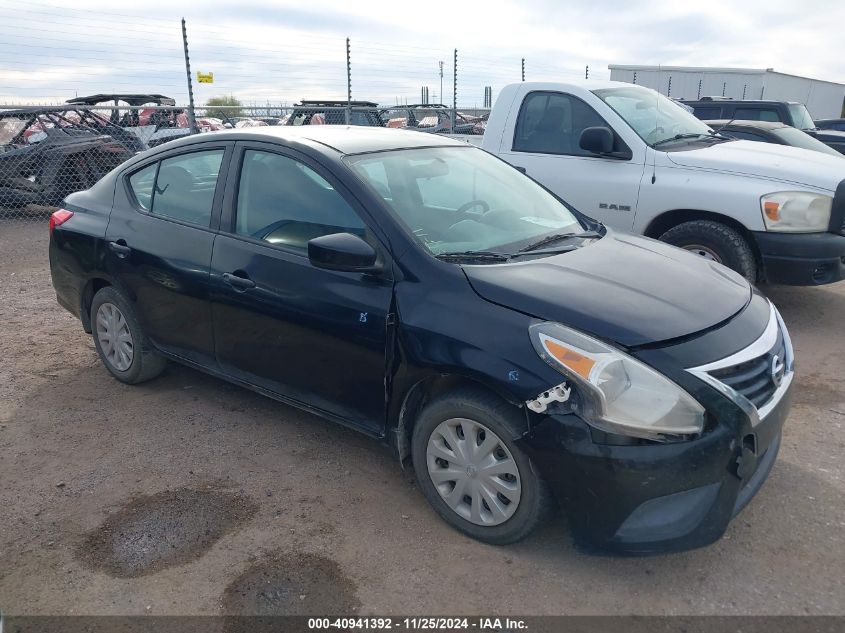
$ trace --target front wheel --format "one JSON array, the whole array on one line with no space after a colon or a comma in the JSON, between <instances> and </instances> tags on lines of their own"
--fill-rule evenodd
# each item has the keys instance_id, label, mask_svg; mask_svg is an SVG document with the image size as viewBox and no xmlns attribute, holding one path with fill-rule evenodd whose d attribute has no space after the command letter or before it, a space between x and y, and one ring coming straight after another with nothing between
<instances>
[{"instance_id":1,"label":"front wheel","mask_svg":"<svg viewBox=\"0 0 845 633\"><path fill-rule=\"evenodd\" d=\"M757 282L757 264L752 249L742 234L734 228L720 222L709 220L695 220L680 224L665 232L659 239L731 268L752 283Z\"/></svg>"},{"instance_id":2,"label":"front wheel","mask_svg":"<svg viewBox=\"0 0 845 633\"><path fill-rule=\"evenodd\" d=\"M426 498L442 518L459 530L478 540L493 544L513 543L526 537L541 521L551 508L552 502L547 486L535 471L531 461L512 440L524 431L525 419L516 408L480 390L464 389L435 399L424 408L415 425L412 440L412 458L417 479Z\"/></svg>"}]
</instances>

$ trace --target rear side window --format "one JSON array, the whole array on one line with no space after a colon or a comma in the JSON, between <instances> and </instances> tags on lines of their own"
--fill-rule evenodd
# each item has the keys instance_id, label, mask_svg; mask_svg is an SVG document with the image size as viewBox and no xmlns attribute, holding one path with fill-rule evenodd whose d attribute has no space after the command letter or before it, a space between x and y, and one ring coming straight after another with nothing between
<instances>
[{"instance_id":1,"label":"rear side window","mask_svg":"<svg viewBox=\"0 0 845 633\"><path fill-rule=\"evenodd\" d=\"M778 112L774 109L752 108L736 108L733 118L739 120L754 120L774 122L780 122L781 118Z\"/></svg>"},{"instance_id":2,"label":"rear side window","mask_svg":"<svg viewBox=\"0 0 845 633\"><path fill-rule=\"evenodd\" d=\"M715 120L721 118L721 108L712 106L694 106L694 114L698 119L705 120Z\"/></svg>"},{"instance_id":3,"label":"rear side window","mask_svg":"<svg viewBox=\"0 0 845 633\"><path fill-rule=\"evenodd\" d=\"M140 207L154 214L207 227L210 223L213 201L224 150L220 149L192 153L165 159L147 166L129 176L129 186Z\"/></svg>"},{"instance_id":4,"label":"rear side window","mask_svg":"<svg viewBox=\"0 0 845 633\"><path fill-rule=\"evenodd\" d=\"M516 126L513 147L514 151L538 153L593 156L580 148L580 135L585 128L596 126L608 126L599 114L583 101L565 94L548 92L533 92L527 96L520 111Z\"/></svg>"},{"instance_id":5,"label":"rear side window","mask_svg":"<svg viewBox=\"0 0 845 633\"><path fill-rule=\"evenodd\" d=\"M305 250L310 239L335 233L348 232L364 237L365 225L354 210L332 185L308 166L294 159L279 154L249 149L244 155L238 192L235 233L282 246Z\"/></svg>"},{"instance_id":6,"label":"rear side window","mask_svg":"<svg viewBox=\"0 0 845 633\"><path fill-rule=\"evenodd\" d=\"M215 189L224 151L220 150L198 152L166 159L161 161L153 194L151 211L155 214L204 226L209 226Z\"/></svg>"},{"instance_id":7,"label":"rear side window","mask_svg":"<svg viewBox=\"0 0 845 633\"><path fill-rule=\"evenodd\" d=\"M130 187L136 199L142 208L149 211L151 208L153 190L158 163L154 163L132 174L129 179Z\"/></svg>"}]
</instances>

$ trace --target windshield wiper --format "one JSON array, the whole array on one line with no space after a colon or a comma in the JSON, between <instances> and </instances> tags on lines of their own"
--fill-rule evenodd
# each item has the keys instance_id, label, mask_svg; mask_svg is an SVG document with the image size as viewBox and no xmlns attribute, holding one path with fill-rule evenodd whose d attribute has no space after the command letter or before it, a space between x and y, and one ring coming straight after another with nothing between
<instances>
[{"instance_id":1,"label":"windshield wiper","mask_svg":"<svg viewBox=\"0 0 845 633\"><path fill-rule=\"evenodd\" d=\"M654 148L662 144L674 141L695 138L712 139L721 141L734 140L727 137L721 136L717 136L716 133L686 133L682 134L678 134L672 137L660 140L650 145Z\"/></svg>"},{"instance_id":2,"label":"windshield wiper","mask_svg":"<svg viewBox=\"0 0 845 633\"><path fill-rule=\"evenodd\" d=\"M524 253L535 250L545 245L564 240L582 238L600 238L601 234L594 231L588 231L581 233L575 233L555 234L549 235L518 250L518 253Z\"/></svg>"},{"instance_id":3,"label":"windshield wiper","mask_svg":"<svg viewBox=\"0 0 845 633\"><path fill-rule=\"evenodd\" d=\"M460 252L449 252L437 254L435 257L443 261L452 262L461 262L474 260L491 262L508 261L512 254L492 251L474 251L470 250Z\"/></svg>"}]
</instances>

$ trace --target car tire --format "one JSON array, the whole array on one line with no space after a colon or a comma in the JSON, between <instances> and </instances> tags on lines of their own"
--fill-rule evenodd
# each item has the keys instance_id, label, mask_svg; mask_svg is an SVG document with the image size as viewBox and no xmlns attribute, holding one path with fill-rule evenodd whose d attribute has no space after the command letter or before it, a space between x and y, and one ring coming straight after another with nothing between
<instances>
[{"instance_id":1,"label":"car tire","mask_svg":"<svg viewBox=\"0 0 845 633\"><path fill-rule=\"evenodd\" d=\"M93 337L96 349L104 365L115 378L127 384L135 384L147 381L161 374L166 365L166 359L153 351L141 327L131 303L119 291L112 287L101 288L94 296L91 305L90 315Z\"/></svg>"},{"instance_id":2,"label":"car tire","mask_svg":"<svg viewBox=\"0 0 845 633\"><path fill-rule=\"evenodd\" d=\"M757 281L757 263L753 252L748 242L738 230L719 222L710 220L697 220L682 223L665 232L659 239L665 242L696 253L723 264L741 275L753 284Z\"/></svg>"},{"instance_id":3,"label":"car tire","mask_svg":"<svg viewBox=\"0 0 845 633\"><path fill-rule=\"evenodd\" d=\"M517 542L531 533L553 508L553 499L547 485L539 475L531 461L513 440L526 432L525 416L515 407L480 389L464 388L436 398L426 405L417 417L412 436L412 459L417 480L428 501L442 518L453 527L477 540L497 545ZM465 494L455 495L456 490Z\"/></svg>"}]
</instances>

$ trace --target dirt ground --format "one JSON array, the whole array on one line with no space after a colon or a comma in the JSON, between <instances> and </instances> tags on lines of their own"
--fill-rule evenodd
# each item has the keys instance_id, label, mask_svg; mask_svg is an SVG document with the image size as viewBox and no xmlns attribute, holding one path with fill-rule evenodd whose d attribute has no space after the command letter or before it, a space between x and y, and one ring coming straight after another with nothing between
<instances>
[{"instance_id":1,"label":"dirt ground","mask_svg":"<svg viewBox=\"0 0 845 633\"><path fill-rule=\"evenodd\" d=\"M644 558L599 557L574 550L561 515L522 544L505 547L486 546L458 534L437 518L407 472L381 446L349 430L188 369L172 364L161 378L140 386L128 387L109 377L79 323L56 304L47 266L47 225L0 220L0 607L8 614L119 614L322 613L335 610L351 614L845 614L845 379L845 283L823 288L764 288L783 313L795 343L799 377L780 457L767 484L717 544L693 552Z\"/></svg>"}]
</instances>

